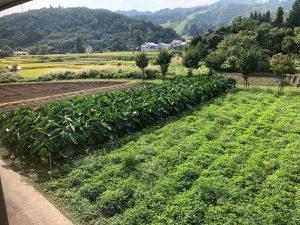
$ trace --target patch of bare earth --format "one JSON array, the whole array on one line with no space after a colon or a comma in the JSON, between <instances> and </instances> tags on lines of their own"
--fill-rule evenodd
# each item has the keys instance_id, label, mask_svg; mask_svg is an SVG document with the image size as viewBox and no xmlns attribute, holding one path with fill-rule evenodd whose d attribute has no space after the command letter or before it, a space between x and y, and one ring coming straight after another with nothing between
<instances>
[{"instance_id":1,"label":"patch of bare earth","mask_svg":"<svg viewBox=\"0 0 300 225\"><path fill-rule=\"evenodd\" d=\"M58 101L79 96L91 95L101 93L132 88L137 88L141 87L141 84L134 82L60 82L58 83L48 83L26 84L0 85L0 111L10 111L17 108L22 107L35 107L39 105L44 104L55 101Z\"/></svg>"}]
</instances>

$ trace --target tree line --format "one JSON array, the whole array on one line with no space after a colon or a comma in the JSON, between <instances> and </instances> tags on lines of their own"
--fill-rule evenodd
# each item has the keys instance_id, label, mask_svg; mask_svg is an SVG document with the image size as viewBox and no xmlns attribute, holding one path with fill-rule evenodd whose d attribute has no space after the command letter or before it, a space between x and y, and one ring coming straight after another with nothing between
<instances>
[{"instance_id":1,"label":"tree line","mask_svg":"<svg viewBox=\"0 0 300 225\"><path fill-rule=\"evenodd\" d=\"M186 52L183 58L183 64L191 70L196 69L203 64L207 66L212 74L223 72L238 72L242 73L245 83L245 87L249 87L249 78L251 74L259 72L272 72L281 78L282 86L284 82L284 75L296 72L293 56L300 53L300 0L296 0L293 5L292 9L288 14L287 19L285 19L283 7L278 8L275 18L272 19L270 10L265 13L252 12L249 18L237 17L230 25L224 26L214 30L210 30L204 35L198 35L193 39L191 47Z\"/></svg>"},{"instance_id":2,"label":"tree line","mask_svg":"<svg viewBox=\"0 0 300 225\"><path fill-rule=\"evenodd\" d=\"M83 8L46 8L38 10L33 10L28 12L1 17L0 22L0 49L3 50L4 48L12 50L24 49L28 49L31 54L44 54L58 52L65 52L74 53L78 52L78 46L80 51L88 45L92 46L95 51L100 51L103 49L108 49L112 51L125 51L132 50L132 46L139 46L146 41L155 42L170 42L175 39L179 38L174 30L155 25L151 22L134 19L107 10L99 9L91 9ZM78 44L78 38L79 36L82 48Z\"/></svg>"}]
</instances>

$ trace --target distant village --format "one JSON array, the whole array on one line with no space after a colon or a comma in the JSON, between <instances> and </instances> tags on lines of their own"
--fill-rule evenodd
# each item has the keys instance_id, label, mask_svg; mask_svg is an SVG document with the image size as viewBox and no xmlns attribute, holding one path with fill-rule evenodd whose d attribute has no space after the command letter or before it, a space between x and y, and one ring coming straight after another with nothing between
<instances>
[{"instance_id":1,"label":"distant village","mask_svg":"<svg viewBox=\"0 0 300 225\"><path fill-rule=\"evenodd\" d=\"M141 51L144 52L154 52L164 50L180 50L184 49L188 46L190 45L192 40L188 39L184 40L186 41L178 40L174 40L170 43L169 44L163 43L159 43L157 44L152 42L148 42L144 43L141 47Z\"/></svg>"},{"instance_id":2,"label":"distant village","mask_svg":"<svg viewBox=\"0 0 300 225\"><path fill-rule=\"evenodd\" d=\"M181 40L174 40L170 43L158 43L158 44L151 42L147 42L141 45L140 50L143 52L155 52L163 50L183 50L190 45L192 40L191 39L187 39L183 41ZM8 53L0 50L0 54L1 56L4 52L5 53L7 54L2 56L10 57L8 56L13 57L30 55L31 54L27 51L15 51ZM58 50L52 49L46 54L68 54L62 50ZM94 52L92 46L88 45L84 50L85 53L89 54ZM103 52L110 52L110 50L104 50L100 51Z\"/></svg>"}]
</instances>

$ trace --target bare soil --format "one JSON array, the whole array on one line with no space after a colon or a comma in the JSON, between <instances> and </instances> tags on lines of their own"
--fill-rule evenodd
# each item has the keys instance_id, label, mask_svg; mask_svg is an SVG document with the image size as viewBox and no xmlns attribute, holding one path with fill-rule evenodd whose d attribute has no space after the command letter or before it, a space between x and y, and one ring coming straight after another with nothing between
<instances>
[{"instance_id":1,"label":"bare soil","mask_svg":"<svg viewBox=\"0 0 300 225\"><path fill-rule=\"evenodd\" d=\"M89 95L130 88L139 87L142 85L135 82L59 82L57 83L49 83L27 84L0 85L0 111L9 111L17 108L26 106L33 107L54 101L62 100L78 96L85 95Z\"/></svg>"},{"instance_id":2,"label":"bare soil","mask_svg":"<svg viewBox=\"0 0 300 225\"><path fill-rule=\"evenodd\" d=\"M271 75L267 74L264 74L260 75L254 75L250 76L249 81L250 85L254 85L271 86L278 86L279 82L279 79ZM237 73L223 73L225 74L221 74L226 77L230 77L236 80L238 85L244 85L244 80L241 74Z\"/></svg>"}]
</instances>

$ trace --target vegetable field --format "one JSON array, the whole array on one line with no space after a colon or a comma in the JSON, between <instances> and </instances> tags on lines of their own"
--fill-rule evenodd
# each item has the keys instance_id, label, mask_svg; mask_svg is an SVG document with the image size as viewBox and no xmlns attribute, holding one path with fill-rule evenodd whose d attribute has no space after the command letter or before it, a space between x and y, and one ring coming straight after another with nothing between
<instances>
[{"instance_id":1,"label":"vegetable field","mask_svg":"<svg viewBox=\"0 0 300 225\"><path fill-rule=\"evenodd\" d=\"M300 224L300 92L296 89L288 89L284 95L278 95L275 90L265 90L258 88L247 90L240 90L214 100L210 104L200 107L180 118L167 121L160 127L153 127L142 134L133 135L117 147L109 146L101 148L92 155L78 159L71 164L67 164L52 175L51 179L35 179L36 184L70 216L76 224L129 224L252 224Z\"/></svg>"},{"instance_id":2,"label":"vegetable field","mask_svg":"<svg viewBox=\"0 0 300 225\"><path fill-rule=\"evenodd\" d=\"M122 92L115 92L84 97L77 97L70 101L70 100L43 105L35 109L22 108L13 112L0 115L0 139L3 145L19 156L38 157L47 162L48 158L56 159L67 158L83 153L91 148L139 130L162 119L179 114L189 107L203 103L235 87L235 81L233 80L221 77L200 77L198 78L183 78L148 87L145 89L134 89Z\"/></svg>"}]
</instances>

